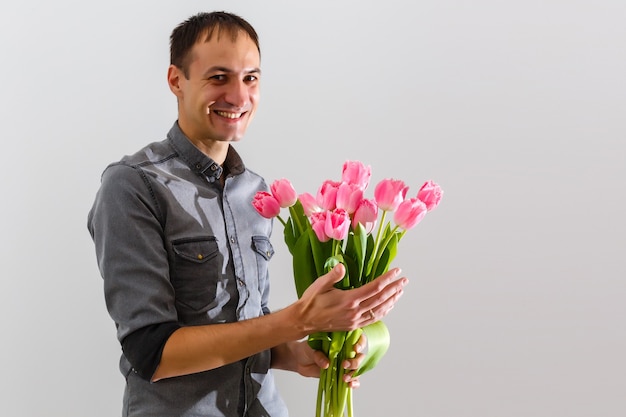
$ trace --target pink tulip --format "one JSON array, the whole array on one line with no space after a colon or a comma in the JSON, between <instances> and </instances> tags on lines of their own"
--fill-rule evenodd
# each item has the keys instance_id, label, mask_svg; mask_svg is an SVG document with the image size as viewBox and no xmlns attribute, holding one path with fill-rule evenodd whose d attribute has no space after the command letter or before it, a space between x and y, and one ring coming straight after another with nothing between
<instances>
[{"instance_id":1,"label":"pink tulip","mask_svg":"<svg viewBox=\"0 0 626 417\"><path fill-rule=\"evenodd\" d=\"M388 211L394 211L405 198L409 187L401 180L385 179L380 181L375 188L374 195L376 203L381 210Z\"/></svg>"},{"instance_id":2,"label":"pink tulip","mask_svg":"<svg viewBox=\"0 0 626 417\"><path fill-rule=\"evenodd\" d=\"M317 199L317 204L325 210L334 210L336 207L336 200L337 190L340 184L340 182L329 180L323 182L318 191L316 199Z\"/></svg>"},{"instance_id":3,"label":"pink tulip","mask_svg":"<svg viewBox=\"0 0 626 417\"><path fill-rule=\"evenodd\" d=\"M297 193L292 185L289 180L283 178L279 180L274 181L271 185L271 190L272 194L279 203L280 207L285 208L293 206L297 200Z\"/></svg>"},{"instance_id":4,"label":"pink tulip","mask_svg":"<svg viewBox=\"0 0 626 417\"><path fill-rule=\"evenodd\" d=\"M426 204L427 210L430 211L436 208L439 204L443 195L443 191L440 186L431 180L425 182L418 192L417 197Z\"/></svg>"},{"instance_id":5,"label":"pink tulip","mask_svg":"<svg viewBox=\"0 0 626 417\"><path fill-rule=\"evenodd\" d=\"M354 213L356 209L360 203L363 199L363 190L358 185L345 182L343 182L338 188L337 192L336 203L337 208L343 208L350 214Z\"/></svg>"},{"instance_id":6,"label":"pink tulip","mask_svg":"<svg viewBox=\"0 0 626 417\"><path fill-rule=\"evenodd\" d=\"M362 163L358 161L346 161L343 166L342 175L342 181L345 182L356 185L363 190L365 190L369 184L369 181L371 177L371 166L366 166Z\"/></svg>"},{"instance_id":7,"label":"pink tulip","mask_svg":"<svg viewBox=\"0 0 626 417\"><path fill-rule=\"evenodd\" d=\"M269 219L277 216L280 212L281 207L276 199L273 195L268 192L264 191L260 191L256 193L253 199L252 204L259 214L264 217Z\"/></svg>"},{"instance_id":8,"label":"pink tulip","mask_svg":"<svg viewBox=\"0 0 626 417\"><path fill-rule=\"evenodd\" d=\"M357 208L354 214L352 225L353 229L359 224L363 225L367 234L370 234L374 228L376 224L378 216L378 207L374 201L369 199L363 199Z\"/></svg>"},{"instance_id":9,"label":"pink tulip","mask_svg":"<svg viewBox=\"0 0 626 417\"><path fill-rule=\"evenodd\" d=\"M325 232L325 224L327 216L328 211L318 211L312 213L310 217L311 226L317 237L320 242L326 242L331 239Z\"/></svg>"},{"instance_id":10,"label":"pink tulip","mask_svg":"<svg viewBox=\"0 0 626 417\"><path fill-rule=\"evenodd\" d=\"M423 219L427 212L427 207L424 202L417 198L410 198L399 204L394 214L394 223L404 230L409 230L418 224Z\"/></svg>"},{"instance_id":11,"label":"pink tulip","mask_svg":"<svg viewBox=\"0 0 626 417\"><path fill-rule=\"evenodd\" d=\"M350 218L346 210L339 208L334 210L327 213L325 224L325 234L331 238L337 240L341 240L347 237L350 229Z\"/></svg>"},{"instance_id":12,"label":"pink tulip","mask_svg":"<svg viewBox=\"0 0 626 417\"><path fill-rule=\"evenodd\" d=\"M303 193L298 197L303 207L304 212L307 217L310 217L314 212L318 212L323 209L317 204L316 198L312 194L308 193Z\"/></svg>"}]
</instances>

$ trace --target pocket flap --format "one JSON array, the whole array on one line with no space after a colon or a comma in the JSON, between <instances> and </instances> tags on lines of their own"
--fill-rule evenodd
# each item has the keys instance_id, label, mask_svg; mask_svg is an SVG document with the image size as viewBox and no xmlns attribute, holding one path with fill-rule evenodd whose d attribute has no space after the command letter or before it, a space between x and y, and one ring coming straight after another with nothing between
<instances>
[{"instance_id":1,"label":"pocket flap","mask_svg":"<svg viewBox=\"0 0 626 417\"><path fill-rule=\"evenodd\" d=\"M267 237L263 236L252 236L252 243L255 251L265 258L266 260L270 260L275 253L272 245L270 241Z\"/></svg>"},{"instance_id":2,"label":"pocket flap","mask_svg":"<svg viewBox=\"0 0 626 417\"><path fill-rule=\"evenodd\" d=\"M218 246L215 237L202 237L200 238L194 238L180 239L172 242L174 252L181 258L197 263L203 263L212 258L215 257L218 252Z\"/></svg>"}]
</instances>

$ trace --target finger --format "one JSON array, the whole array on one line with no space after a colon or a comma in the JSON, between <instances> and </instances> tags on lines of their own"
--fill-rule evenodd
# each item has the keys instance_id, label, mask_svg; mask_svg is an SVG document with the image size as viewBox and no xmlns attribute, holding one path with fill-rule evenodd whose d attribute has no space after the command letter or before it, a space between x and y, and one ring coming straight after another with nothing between
<instances>
[{"instance_id":1,"label":"finger","mask_svg":"<svg viewBox=\"0 0 626 417\"><path fill-rule=\"evenodd\" d=\"M395 303L398 301L402 294L401 291L390 298L386 300L380 304L375 308L366 311L362 317L364 325L362 327L376 322L381 320L389 314L391 310L395 307Z\"/></svg>"},{"instance_id":2,"label":"finger","mask_svg":"<svg viewBox=\"0 0 626 417\"><path fill-rule=\"evenodd\" d=\"M381 275L369 283L354 290L361 298L361 301L374 297L388 289L399 290L409 282L405 277L397 279L401 272L400 268L394 268Z\"/></svg>"},{"instance_id":3,"label":"finger","mask_svg":"<svg viewBox=\"0 0 626 417\"><path fill-rule=\"evenodd\" d=\"M355 389L360 387L360 380L357 378L348 382L347 384L351 389Z\"/></svg>"},{"instance_id":4,"label":"finger","mask_svg":"<svg viewBox=\"0 0 626 417\"><path fill-rule=\"evenodd\" d=\"M314 361L316 365L323 369L327 369L329 365L329 361L327 357L320 351L314 351L313 354L313 361Z\"/></svg>"},{"instance_id":5,"label":"finger","mask_svg":"<svg viewBox=\"0 0 626 417\"><path fill-rule=\"evenodd\" d=\"M358 354L353 358L344 360L342 364L343 368L349 370L355 370L359 369L362 363L365 358L365 354Z\"/></svg>"},{"instance_id":6,"label":"finger","mask_svg":"<svg viewBox=\"0 0 626 417\"><path fill-rule=\"evenodd\" d=\"M367 345L367 338L365 333L362 333L357 342L355 343L354 348L354 352L358 354L358 353L362 353L364 352Z\"/></svg>"},{"instance_id":7,"label":"finger","mask_svg":"<svg viewBox=\"0 0 626 417\"><path fill-rule=\"evenodd\" d=\"M353 376L354 372L350 372L343 375L343 381L347 383L347 385L351 388L358 388L360 385L360 381L358 376L356 377Z\"/></svg>"},{"instance_id":8,"label":"finger","mask_svg":"<svg viewBox=\"0 0 626 417\"><path fill-rule=\"evenodd\" d=\"M403 294L404 290L403 289L405 283L401 283L400 285L388 286L373 296L365 300L360 304L362 315L362 319L370 323L377 321L384 317L388 313Z\"/></svg>"}]
</instances>

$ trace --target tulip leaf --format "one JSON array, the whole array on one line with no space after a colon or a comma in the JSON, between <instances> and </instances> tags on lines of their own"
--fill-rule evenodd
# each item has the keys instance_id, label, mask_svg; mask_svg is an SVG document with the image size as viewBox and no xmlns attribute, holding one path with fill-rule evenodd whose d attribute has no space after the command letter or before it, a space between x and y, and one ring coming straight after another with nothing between
<instances>
[{"instance_id":1,"label":"tulip leaf","mask_svg":"<svg viewBox=\"0 0 626 417\"><path fill-rule=\"evenodd\" d=\"M291 254L294 255L294 249L299 236L297 236L294 230L292 218L291 217L287 219L286 224L283 231L284 235L284 240Z\"/></svg>"},{"instance_id":2,"label":"tulip leaf","mask_svg":"<svg viewBox=\"0 0 626 417\"><path fill-rule=\"evenodd\" d=\"M397 254L398 239L398 235L399 234L395 233L391 236L389 236L388 244L383 249L378 262L374 276L376 277L384 273L389 270L389 266Z\"/></svg>"},{"instance_id":3,"label":"tulip leaf","mask_svg":"<svg viewBox=\"0 0 626 417\"><path fill-rule=\"evenodd\" d=\"M374 368L386 353L390 344L390 334L385 324L381 321L378 321L363 328L363 330L367 339L367 352L363 361L359 369L355 373L356 376L360 375Z\"/></svg>"},{"instance_id":4,"label":"tulip leaf","mask_svg":"<svg viewBox=\"0 0 626 417\"><path fill-rule=\"evenodd\" d=\"M304 292L313 282L319 275L317 271L317 265L314 257L312 254L311 241L309 238L308 234L303 234L296 242L294 246L292 263L293 267L294 277L297 295L299 299Z\"/></svg>"},{"instance_id":5,"label":"tulip leaf","mask_svg":"<svg viewBox=\"0 0 626 417\"><path fill-rule=\"evenodd\" d=\"M315 350L327 351L331 339L330 338L329 333L325 332L318 332L312 334L308 336L308 343L311 348Z\"/></svg>"},{"instance_id":6,"label":"tulip leaf","mask_svg":"<svg viewBox=\"0 0 626 417\"><path fill-rule=\"evenodd\" d=\"M290 217L293 221L291 225L294 232L294 236L298 238L308 229L310 229L310 223L307 217L304 212L303 206L298 199L295 204L289 207Z\"/></svg>"},{"instance_id":7,"label":"tulip leaf","mask_svg":"<svg viewBox=\"0 0 626 417\"><path fill-rule=\"evenodd\" d=\"M349 281L344 288L344 289L360 287L362 285L360 271L361 273L359 266L353 257L346 254L344 256L344 264L346 267L346 276Z\"/></svg>"},{"instance_id":8,"label":"tulip leaf","mask_svg":"<svg viewBox=\"0 0 626 417\"><path fill-rule=\"evenodd\" d=\"M310 242L310 252L304 256L309 256L312 254L317 270L316 271L317 274L316 277L322 276L325 272L325 265L326 261L330 256L332 252L332 241L322 242L318 240L316 235L312 228L307 228L306 235Z\"/></svg>"},{"instance_id":9,"label":"tulip leaf","mask_svg":"<svg viewBox=\"0 0 626 417\"><path fill-rule=\"evenodd\" d=\"M371 267L372 269L374 259L372 257L373 252L375 244L374 238L371 234L367 236L366 246L365 259L365 263L364 270L362 275L365 277L369 277L371 273Z\"/></svg>"},{"instance_id":10,"label":"tulip leaf","mask_svg":"<svg viewBox=\"0 0 626 417\"><path fill-rule=\"evenodd\" d=\"M357 277L366 276L364 269L367 251L368 239L368 235L365 230L364 226L359 223L356 226L356 230L348 236L348 240L346 248L346 254L349 254L353 261L353 268L356 267L352 274ZM352 283L354 287L357 287L355 279L351 279ZM356 274L353 273L356 271Z\"/></svg>"}]
</instances>

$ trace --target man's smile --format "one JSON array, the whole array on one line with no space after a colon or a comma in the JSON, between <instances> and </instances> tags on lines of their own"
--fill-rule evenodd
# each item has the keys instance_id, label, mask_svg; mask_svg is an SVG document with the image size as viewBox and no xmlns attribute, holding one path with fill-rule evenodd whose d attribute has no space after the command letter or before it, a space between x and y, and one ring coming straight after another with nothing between
<instances>
[{"instance_id":1,"label":"man's smile","mask_svg":"<svg viewBox=\"0 0 626 417\"><path fill-rule=\"evenodd\" d=\"M244 113L235 113L223 111L216 110L214 113L222 117L230 119L237 119L241 117Z\"/></svg>"}]
</instances>

